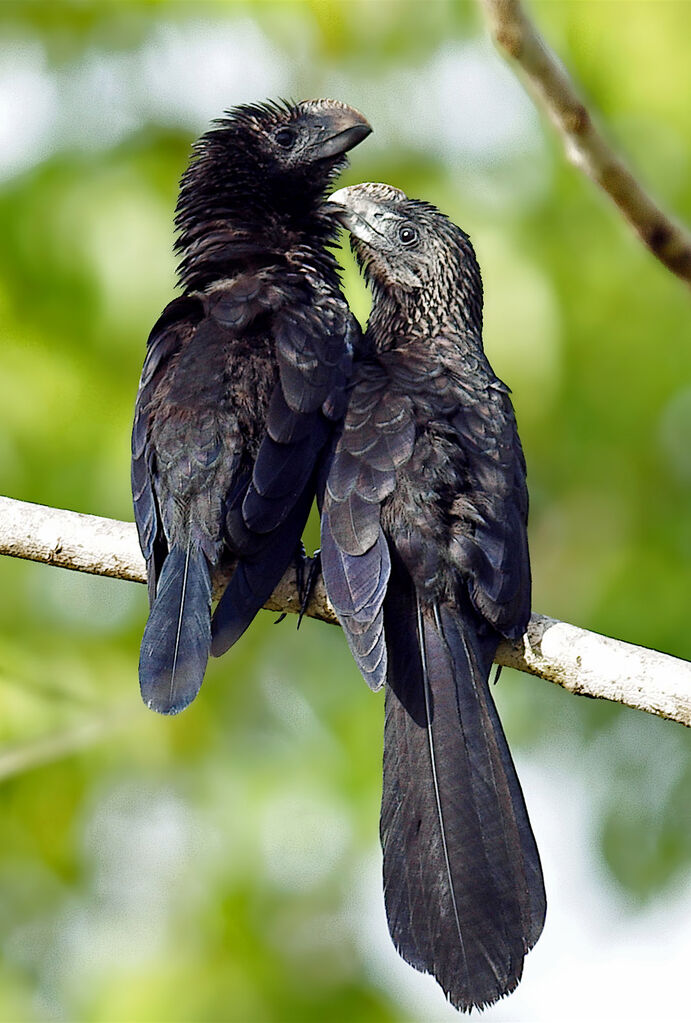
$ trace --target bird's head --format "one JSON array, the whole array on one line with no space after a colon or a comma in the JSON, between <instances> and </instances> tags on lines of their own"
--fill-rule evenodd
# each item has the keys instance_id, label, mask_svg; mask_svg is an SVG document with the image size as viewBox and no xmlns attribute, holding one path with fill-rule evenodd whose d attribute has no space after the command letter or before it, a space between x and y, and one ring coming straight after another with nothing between
<instances>
[{"instance_id":1,"label":"bird's head","mask_svg":"<svg viewBox=\"0 0 691 1023\"><path fill-rule=\"evenodd\" d=\"M401 190L382 183L365 183L340 189L328 198L326 205L350 232L353 250L367 280L377 293L384 293L388 299L423 306L434 304L456 312L463 319L481 324L482 286L478 264L468 236L435 207L427 202L408 198Z\"/></svg>"},{"instance_id":2,"label":"bird's head","mask_svg":"<svg viewBox=\"0 0 691 1023\"><path fill-rule=\"evenodd\" d=\"M267 106L256 122L260 147L281 175L288 175L307 167L312 175L328 177L342 162L346 153L366 138L372 130L368 122L357 110L338 101L327 99L319 99L286 106Z\"/></svg>"},{"instance_id":3,"label":"bird's head","mask_svg":"<svg viewBox=\"0 0 691 1023\"><path fill-rule=\"evenodd\" d=\"M368 280L387 286L413 290L423 288L435 280L455 255L454 250L468 238L435 207L425 202L408 198L401 190L382 183L366 183L340 189L326 200L333 213L350 232L354 252Z\"/></svg>"},{"instance_id":4,"label":"bird's head","mask_svg":"<svg viewBox=\"0 0 691 1023\"><path fill-rule=\"evenodd\" d=\"M319 99L296 103L276 103L250 104L233 108L201 141L201 149L208 145L221 157L224 150L227 157L226 169L236 181L239 175L249 182L254 175L255 182L272 192L275 197L303 187L310 195L317 194L321 197L335 175L345 165L347 152L367 137L372 129L362 114L344 103L329 99ZM220 174L224 170L221 159Z\"/></svg>"},{"instance_id":5,"label":"bird's head","mask_svg":"<svg viewBox=\"0 0 691 1023\"><path fill-rule=\"evenodd\" d=\"M230 263L276 249L283 251L302 231L312 242L316 237L327 241L333 229L333 219L322 212L323 196L346 161L346 153L371 133L371 126L357 110L335 100L322 99L293 104L271 102L234 107L195 143L195 154L182 179L176 219L179 235L175 248L185 255L179 269L184 282L197 287L221 273L229 273Z\"/></svg>"}]
</instances>

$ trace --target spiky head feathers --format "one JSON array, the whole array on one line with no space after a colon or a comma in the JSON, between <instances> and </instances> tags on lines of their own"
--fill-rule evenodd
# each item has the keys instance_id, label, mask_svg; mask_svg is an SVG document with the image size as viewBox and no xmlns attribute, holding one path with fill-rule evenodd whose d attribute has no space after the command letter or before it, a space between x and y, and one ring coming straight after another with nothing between
<instances>
[{"instance_id":1,"label":"spiky head feathers","mask_svg":"<svg viewBox=\"0 0 691 1023\"><path fill-rule=\"evenodd\" d=\"M179 249L186 249L191 231L195 235L204 224L223 222L257 228L265 218L300 217L318 204L336 174L346 162L345 153L372 132L369 124L358 112L340 102L331 100L313 100L297 104L273 102L240 106L231 110L198 140L191 164L182 179L176 222L181 232Z\"/></svg>"}]
</instances>

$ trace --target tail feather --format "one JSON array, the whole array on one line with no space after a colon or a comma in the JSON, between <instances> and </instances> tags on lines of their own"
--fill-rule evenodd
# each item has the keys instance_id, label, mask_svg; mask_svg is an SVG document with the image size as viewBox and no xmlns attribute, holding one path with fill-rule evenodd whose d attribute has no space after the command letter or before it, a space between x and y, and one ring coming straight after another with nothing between
<instances>
[{"instance_id":1,"label":"tail feather","mask_svg":"<svg viewBox=\"0 0 691 1023\"><path fill-rule=\"evenodd\" d=\"M386 606L389 659L387 683L381 835L384 854L385 901L392 938L401 955L416 968L434 974L452 1003L461 1010L489 1005L514 989L521 977L524 955L538 938L544 920L545 900L538 855L520 788L487 684L497 637L482 634L474 611L421 606L410 585L391 587Z\"/></svg>"},{"instance_id":2,"label":"tail feather","mask_svg":"<svg viewBox=\"0 0 691 1023\"><path fill-rule=\"evenodd\" d=\"M541 863L520 784L498 714L487 683L491 669L491 663L495 650L486 655L485 663L477 665L478 671L471 675L475 697L482 708L482 716L486 724L488 740L494 756L500 758L499 776L504 775L508 788L504 801L508 811L504 820L511 823L506 840L515 839L517 830L524 873L525 887L516 888L524 897L521 901L521 917L527 952L535 945L543 930L546 906ZM455 638L461 635L466 656L471 656L467 642L460 631L456 612L448 608L441 608L441 628L445 636L450 637L452 647Z\"/></svg>"},{"instance_id":3,"label":"tail feather","mask_svg":"<svg viewBox=\"0 0 691 1023\"><path fill-rule=\"evenodd\" d=\"M158 583L156 594L142 640L139 667L140 686L143 700L152 709L165 714L177 714L193 701L201 686L210 651L211 580L208 562L202 551L190 543L187 548L173 547L166 557Z\"/></svg>"}]
</instances>

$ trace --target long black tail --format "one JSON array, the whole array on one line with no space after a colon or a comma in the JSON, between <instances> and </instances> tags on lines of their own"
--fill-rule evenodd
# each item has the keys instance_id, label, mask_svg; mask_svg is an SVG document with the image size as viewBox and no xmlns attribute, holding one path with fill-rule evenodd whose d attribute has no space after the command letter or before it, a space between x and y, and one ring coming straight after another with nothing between
<instances>
[{"instance_id":1,"label":"long black tail","mask_svg":"<svg viewBox=\"0 0 691 1023\"><path fill-rule=\"evenodd\" d=\"M417 969L433 974L454 1006L464 1011L487 1006L513 990L521 978L524 957L542 932L546 903L540 862L518 779L487 684L497 639L469 606L465 611L446 605L422 606L412 587L391 587L385 612L389 664L387 681L381 825L386 910L392 938L400 954Z\"/></svg>"},{"instance_id":2,"label":"long black tail","mask_svg":"<svg viewBox=\"0 0 691 1023\"><path fill-rule=\"evenodd\" d=\"M190 544L187 548L173 547L165 559L141 645L139 668L140 686L143 700L152 709L165 714L177 714L192 702L200 689L209 656L211 643L211 582L208 562L202 551Z\"/></svg>"}]
</instances>

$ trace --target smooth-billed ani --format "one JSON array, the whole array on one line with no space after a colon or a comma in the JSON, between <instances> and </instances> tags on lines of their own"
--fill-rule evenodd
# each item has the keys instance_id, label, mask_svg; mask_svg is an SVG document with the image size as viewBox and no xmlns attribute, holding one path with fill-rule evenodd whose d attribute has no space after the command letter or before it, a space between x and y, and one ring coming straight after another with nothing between
<instances>
[{"instance_id":1,"label":"smooth-billed ani","mask_svg":"<svg viewBox=\"0 0 691 1023\"><path fill-rule=\"evenodd\" d=\"M337 442L323 499L321 560L325 584L362 674L373 690L386 683L381 833L386 910L392 938L401 955L413 966L434 975L453 1004L463 1010L489 1005L517 987L526 954L542 932L546 905L540 861L520 786L488 686L491 667L500 637L519 638L529 621L531 585L527 535L528 499L523 456L507 387L494 375L482 347L482 282L470 239L435 208L386 185L367 184L341 190L331 197L352 235L354 250L373 292L372 312L356 363L343 431Z\"/></svg>"},{"instance_id":2,"label":"smooth-billed ani","mask_svg":"<svg viewBox=\"0 0 691 1023\"><path fill-rule=\"evenodd\" d=\"M354 323L339 289L336 261L325 246L331 242L338 223L321 207L324 193L346 161L344 154L371 133L367 121L354 109L329 99L291 105L271 103L234 108L198 141L193 161L183 176L177 210L182 295L167 306L150 335L136 403L132 440L132 483L136 523L148 573L150 612L142 642L139 668L142 697L156 711L175 714L195 699L211 652L221 654L238 638L269 596L295 554L314 494L316 462L345 406L344 394ZM235 569L211 621L212 587L231 567Z\"/></svg>"}]
</instances>

